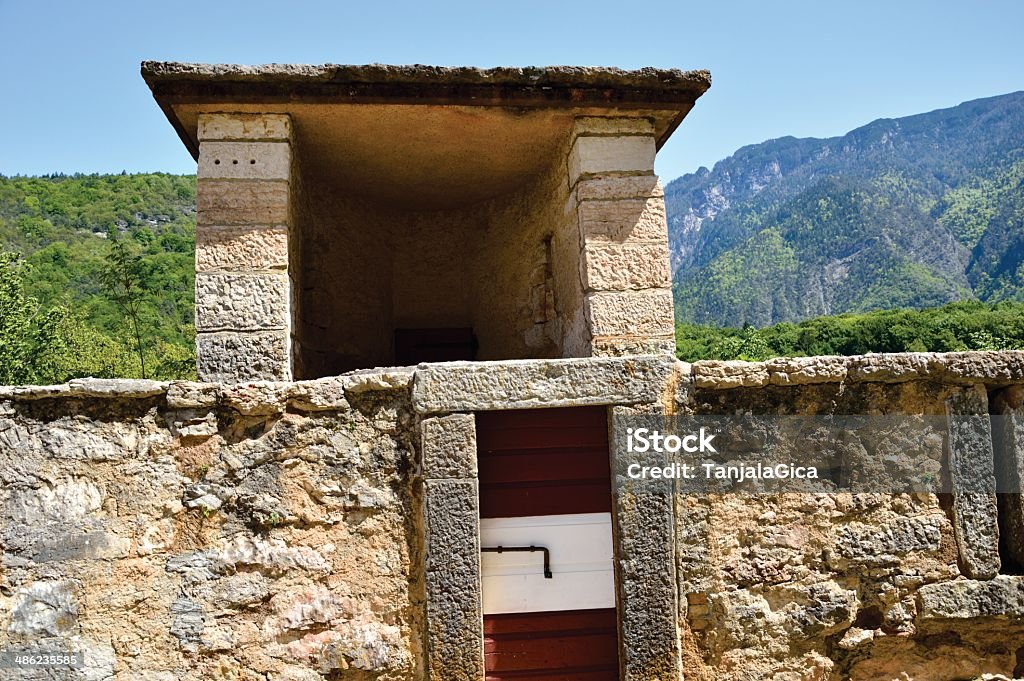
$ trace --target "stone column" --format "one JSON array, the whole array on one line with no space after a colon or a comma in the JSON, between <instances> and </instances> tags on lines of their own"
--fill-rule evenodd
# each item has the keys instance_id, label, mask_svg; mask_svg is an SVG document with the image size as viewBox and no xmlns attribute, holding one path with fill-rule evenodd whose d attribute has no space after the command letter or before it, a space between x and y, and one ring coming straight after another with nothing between
<instances>
[{"instance_id":1,"label":"stone column","mask_svg":"<svg viewBox=\"0 0 1024 681\"><path fill-rule=\"evenodd\" d=\"M292 177L291 122L286 114L200 114L198 128L200 147L197 189L196 268L196 318L198 375L202 381L237 382L252 380L290 380L292 376L290 350L290 289L288 269L288 241L290 214L290 185Z\"/></svg>"},{"instance_id":2,"label":"stone column","mask_svg":"<svg viewBox=\"0 0 1024 681\"><path fill-rule=\"evenodd\" d=\"M948 428L949 465L952 491L952 515L954 536L959 550L961 569L966 576L975 579L991 579L999 572L1001 564L998 548L998 517L992 436L986 391L982 386L972 386L952 395L946 401Z\"/></svg>"},{"instance_id":3,"label":"stone column","mask_svg":"<svg viewBox=\"0 0 1024 681\"><path fill-rule=\"evenodd\" d=\"M577 117L568 160L569 179L579 223L581 260L580 270L584 296L584 312L589 334L589 347L574 349L591 356L674 353L674 318L667 227L663 191L654 172L655 143L653 122L644 118Z\"/></svg>"},{"instance_id":4,"label":"stone column","mask_svg":"<svg viewBox=\"0 0 1024 681\"><path fill-rule=\"evenodd\" d=\"M422 420L421 428L421 468L423 479L424 582L426 602L426 660L428 667L426 678L430 681L482 681L484 677L484 649L480 570L479 503L475 417L471 414L451 414Z\"/></svg>"}]
</instances>

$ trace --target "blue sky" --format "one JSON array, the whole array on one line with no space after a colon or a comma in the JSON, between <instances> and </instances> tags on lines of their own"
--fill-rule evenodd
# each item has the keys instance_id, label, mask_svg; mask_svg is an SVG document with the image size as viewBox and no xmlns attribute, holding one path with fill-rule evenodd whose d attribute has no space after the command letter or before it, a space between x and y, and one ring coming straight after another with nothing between
<instances>
[{"instance_id":1,"label":"blue sky","mask_svg":"<svg viewBox=\"0 0 1024 681\"><path fill-rule=\"evenodd\" d=\"M895 117L951 106L962 101L1024 89L1024 1L977 1L737 2L557 2L429 2L320 2L247 0L243 2L63 2L0 0L0 173L159 171L193 173L196 167L152 99L137 70L142 59L245 63L416 63L477 66L562 64L710 68L715 83L659 155L658 172L666 181L726 157L741 146L784 136L835 136L880 117Z\"/></svg>"}]
</instances>

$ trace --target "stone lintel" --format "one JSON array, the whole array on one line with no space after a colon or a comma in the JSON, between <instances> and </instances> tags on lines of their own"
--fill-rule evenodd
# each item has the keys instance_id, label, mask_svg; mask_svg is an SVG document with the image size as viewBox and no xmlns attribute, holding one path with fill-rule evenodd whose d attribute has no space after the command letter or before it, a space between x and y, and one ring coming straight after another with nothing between
<instances>
[{"instance_id":1,"label":"stone lintel","mask_svg":"<svg viewBox=\"0 0 1024 681\"><path fill-rule=\"evenodd\" d=\"M413 388L413 407L422 414L534 408L621 404L652 403L660 401L672 375L674 358L662 356L636 356L621 358L592 358L537 360L516 360L496 362L457 362L419 365Z\"/></svg>"}]
</instances>

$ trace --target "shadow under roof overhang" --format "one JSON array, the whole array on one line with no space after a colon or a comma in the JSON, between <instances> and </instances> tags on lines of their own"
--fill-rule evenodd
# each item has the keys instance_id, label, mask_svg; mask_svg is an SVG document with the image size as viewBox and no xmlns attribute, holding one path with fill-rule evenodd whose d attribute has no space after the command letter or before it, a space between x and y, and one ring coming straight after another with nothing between
<instances>
[{"instance_id":1,"label":"shadow under roof overhang","mask_svg":"<svg viewBox=\"0 0 1024 681\"><path fill-rule=\"evenodd\" d=\"M268 65L254 66L143 62L141 71L155 98L194 158L198 158L197 120L201 113L227 112L284 113L291 115L299 161L312 175L328 175L340 186L376 197L439 207L452 201L475 202L508 191L550 166L572 129L573 119L579 115L643 117L652 121L659 149L710 85L710 72L647 68L627 71L615 68L566 66L480 69L425 66Z\"/></svg>"}]
</instances>

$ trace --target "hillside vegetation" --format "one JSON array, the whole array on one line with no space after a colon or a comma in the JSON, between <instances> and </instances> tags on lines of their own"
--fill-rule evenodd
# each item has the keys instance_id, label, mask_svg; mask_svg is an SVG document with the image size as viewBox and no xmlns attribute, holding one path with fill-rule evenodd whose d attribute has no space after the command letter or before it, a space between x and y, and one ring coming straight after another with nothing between
<instances>
[{"instance_id":1,"label":"hillside vegetation","mask_svg":"<svg viewBox=\"0 0 1024 681\"><path fill-rule=\"evenodd\" d=\"M760 326L832 314L906 307L923 308L958 300L1024 300L1024 92L970 102L952 108L900 119L875 121L842 137L821 140L784 138L744 148L714 166L680 178L665 187L675 271L678 316L682 321L729 326Z\"/></svg>"},{"instance_id":2,"label":"hillside vegetation","mask_svg":"<svg viewBox=\"0 0 1024 681\"><path fill-rule=\"evenodd\" d=\"M175 378L194 377L194 289L195 177L161 174L0 177L0 383L51 383L81 376Z\"/></svg>"}]
</instances>

